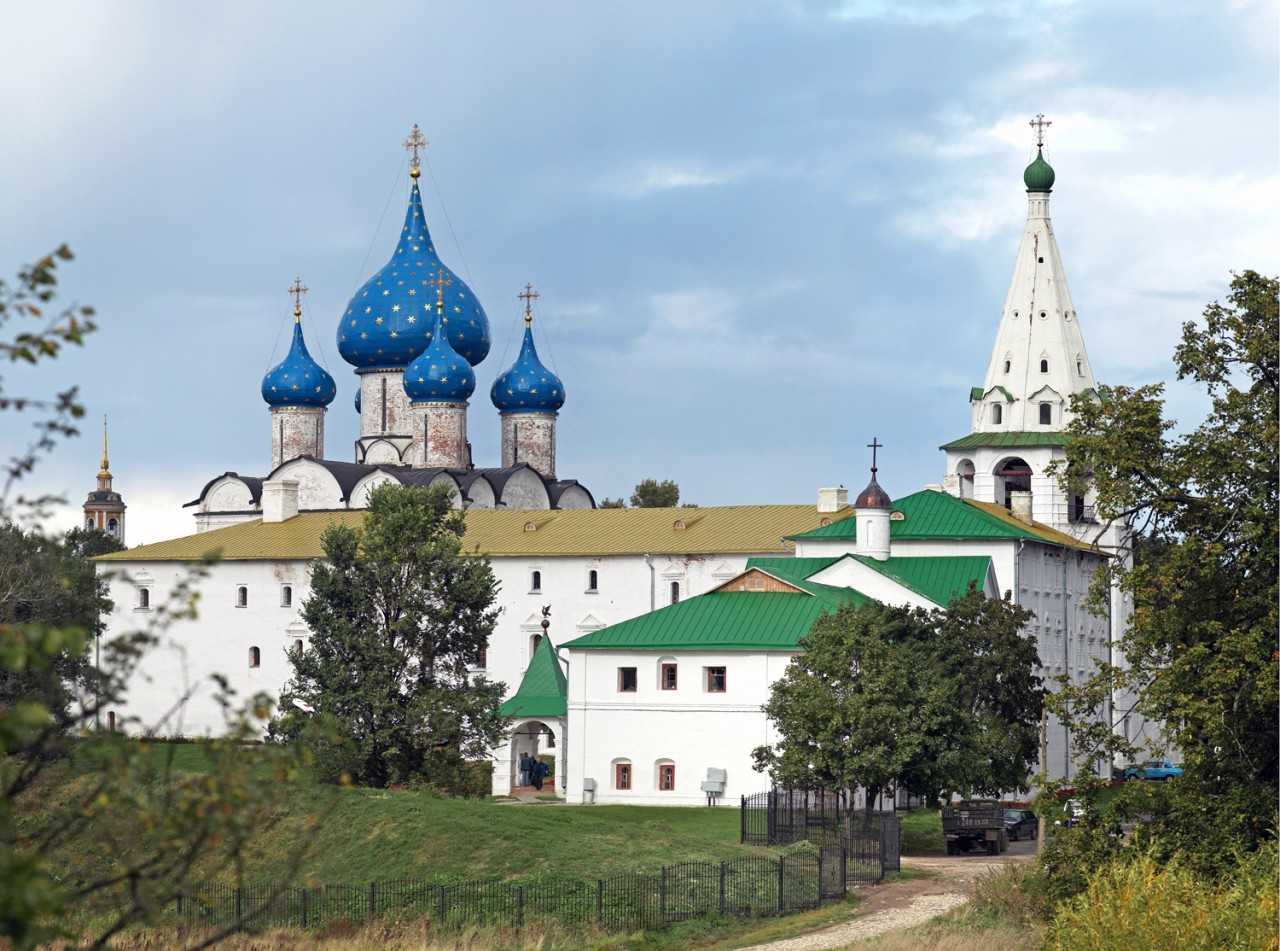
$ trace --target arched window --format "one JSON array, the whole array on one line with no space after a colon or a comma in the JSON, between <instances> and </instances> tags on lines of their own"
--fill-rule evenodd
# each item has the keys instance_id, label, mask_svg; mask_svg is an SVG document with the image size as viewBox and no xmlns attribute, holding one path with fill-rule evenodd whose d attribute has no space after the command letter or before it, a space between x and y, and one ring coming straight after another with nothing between
<instances>
[{"instance_id":1,"label":"arched window","mask_svg":"<svg viewBox=\"0 0 1280 951\"><path fill-rule=\"evenodd\" d=\"M623 791L632 789L632 765L630 761L626 759L614 759L613 765L614 789Z\"/></svg>"},{"instance_id":2,"label":"arched window","mask_svg":"<svg viewBox=\"0 0 1280 951\"><path fill-rule=\"evenodd\" d=\"M118 520L114 518L108 519L108 532L113 535L117 534L119 525Z\"/></svg>"},{"instance_id":3,"label":"arched window","mask_svg":"<svg viewBox=\"0 0 1280 951\"><path fill-rule=\"evenodd\" d=\"M974 498L975 465L970 459L964 459L957 464L956 473L959 493L961 498Z\"/></svg>"},{"instance_id":4,"label":"arched window","mask_svg":"<svg viewBox=\"0 0 1280 951\"><path fill-rule=\"evenodd\" d=\"M298 652L304 651L304 641L300 638L294 640L294 649Z\"/></svg>"},{"instance_id":5,"label":"arched window","mask_svg":"<svg viewBox=\"0 0 1280 951\"><path fill-rule=\"evenodd\" d=\"M656 780L656 786L659 791L675 791L675 764L669 759L658 760L655 764Z\"/></svg>"},{"instance_id":6,"label":"arched window","mask_svg":"<svg viewBox=\"0 0 1280 951\"><path fill-rule=\"evenodd\" d=\"M150 606L149 589L145 588L139 588L137 592L137 608L141 610L148 610Z\"/></svg>"},{"instance_id":7,"label":"arched window","mask_svg":"<svg viewBox=\"0 0 1280 951\"><path fill-rule=\"evenodd\" d=\"M87 516L85 522L85 529L94 529L94 521L92 516Z\"/></svg>"},{"instance_id":8,"label":"arched window","mask_svg":"<svg viewBox=\"0 0 1280 951\"><path fill-rule=\"evenodd\" d=\"M670 584L670 604L677 604L680 600L681 594L679 581L672 581Z\"/></svg>"},{"instance_id":9,"label":"arched window","mask_svg":"<svg viewBox=\"0 0 1280 951\"><path fill-rule=\"evenodd\" d=\"M1002 406L997 403L991 404L991 422L994 424L1002 424Z\"/></svg>"},{"instance_id":10,"label":"arched window","mask_svg":"<svg viewBox=\"0 0 1280 951\"><path fill-rule=\"evenodd\" d=\"M261 664L261 655L260 648L256 646L251 646L249 649L249 668L259 668Z\"/></svg>"},{"instance_id":11,"label":"arched window","mask_svg":"<svg viewBox=\"0 0 1280 951\"><path fill-rule=\"evenodd\" d=\"M542 579L540 570L535 570L531 572L530 593L540 593Z\"/></svg>"},{"instance_id":12,"label":"arched window","mask_svg":"<svg viewBox=\"0 0 1280 951\"><path fill-rule=\"evenodd\" d=\"M529 639L529 660L531 661L542 639L542 634L532 634Z\"/></svg>"},{"instance_id":13,"label":"arched window","mask_svg":"<svg viewBox=\"0 0 1280 951\"><path fill-rule=\"evenodd\" d=\"M1076 361L1076 365L1077 373L1080 377L1084 375L1083 364L1083 360L1078 357Z\"/></svg>"},{"instance_id":14,"label":"arched window","mask_svg":"<svg viewBox=\"0 0 1280 951\"><path fill-rule=\"evenodd\" d=\"M236 590L236 607L243 608L247 607L248 597L247 586L238 586Z\"/></svg>"},{"instance_id":15,"label":"arched window","mask_svg":"<svg viewBox=\"0 0 1280 951\"><path fill-rule=\"evenodd\" d=\"M1043 357L1040 361L1040 373L1049 373L1049 360Z\"/></svg>"},{"instance_id":16,"label":"arched window","mask_svg":"<svg viewBox=\"0 0 1280 951\"><path fill-rule=\"evenodd\" d=\"M588 571L588 576L587 593L594 593L598 591L598 572L595 568Z\"/></svg>"},{"instance_id":17,"label":"arched window","mask_svg":"<svg viewBox=\"0 0 1280 951\"><path fill-rule=\"evenodd\" d=\"M1003 373L1008 374L1011 370L1011 360L1005 359L1003 366Z\"/></svg>"},{"instance_id":18,"label":"arched window","mask_svg":"<svg viewBox=\"0 0 1280 951\"><path fill-rule=\"evenodd\" d=\"M678 685L678 669L676 661L672 658L663 658L659 664L659 689L675 691Z\"/></svg>"},{"instance_id":19,"label":"arched window","mask_svg":"<svg viewBox=\"0 0 1280 951\"><path fill-rule=\"evenodd\" d=\"M1052 404L1045 402L1039 403L1039 423L1042 425L1050 425L1052 422Z\"/></svg>"},{"instance_id":20,"label":"arched window","mask_svg":"<svg viewBox=\"0 0 1280 951\"><path fill-rule=\"evenodd\" d=\"M281 607L291 607L292 603L292 597L293 593L291 585L287 584L281 586Z\"/></svg>"}]
</instances>

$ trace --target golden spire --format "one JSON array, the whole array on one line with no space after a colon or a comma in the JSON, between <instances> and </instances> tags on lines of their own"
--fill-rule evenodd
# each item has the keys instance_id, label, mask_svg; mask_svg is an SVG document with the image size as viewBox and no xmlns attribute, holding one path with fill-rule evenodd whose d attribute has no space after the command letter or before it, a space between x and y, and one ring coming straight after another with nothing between
<instances>
[{"instance_id":1,"label":"golden spire","mask_svg":"<svg viewBox=\"0 0 1280 951\"><path fill-rule=\"evenodd\" d=\"M428 143L416 122L412 128L411 135L403 142L403 147L411 153L409 168L410 177L417 180L420 175L420 150L425 149Z\"/></svg>"},{"instance_id":2,"label":"golden spire","mask_svg":"<svg viewBox=\"0 0 1280 951\"><path fill-rule=\"evenodd\" d=\"M108 451L107 418L104 413L103 420L103 441L102 454L99 478L110 478Z\"/></svg>"},{"instance_id":3,"label":"golden spire","mask_svg":"<svg viewBox=\"0 0 1280 951\"><path fill-rule=\"evenodd\" d=\"M451 284L451 279L445 276L443 269L438 269L436 277L433 282L436 286L437 294L436 306L437 314L443 314L444 310L443 292L443 288Z\"/></svg>"},{"instance_id":4,"label":"golden spire","mask_svg":"<svg viewBox=\"0 0 1280 951\"><path fill-rule=\"evenodd\" d=\"M288 291L294 298L294 311L295 323L299 323L302 311L301 308L301 296L310 290L301 282L300 276L296 276L293 284Z\"/></svg>"},{"instance_id":5,"label":"golden spire","mask_svg":"<svg viewBox=\"0 0 1280 951\"><path fill-rule=\"evenodd\" d=\"M525 288L522 292L517 295L519 299L524 300L524 321L526 326L530 326L533 318L532 311L532 301L537 299L541 296L534 289L532 283L526 283Z\"/></svg>"}]
</instances>

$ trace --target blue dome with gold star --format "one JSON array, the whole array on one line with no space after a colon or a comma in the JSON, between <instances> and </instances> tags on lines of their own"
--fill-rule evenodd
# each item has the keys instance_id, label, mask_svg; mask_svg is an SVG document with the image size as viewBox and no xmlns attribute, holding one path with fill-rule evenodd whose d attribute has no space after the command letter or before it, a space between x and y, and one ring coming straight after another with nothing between
<instances>
[{"instance_id":1,"label":"blue dome with gold star","mask_svg":"<svg viewBox=\"0 0 1280 951\"><path fill-rule=\"evenodd\" d=\"M403 385L411 403L434 402L464 402L471 396L475 388L475 374L467 360L454 350L448 335L448 318L438 312L428 347L408 365L404 372Z\"/></svg>"},{"instance_id":2,"label":"blue dome with gold star","mask_svg":"<svg viewBox=\"0 0 1280 951\"><path fill-rule=\"evenodd\" d=\"M501 413L537 412L555 412L563 406L565 399L564 387L558 376L544 366L538 357L530 323L526 320L523 342L519 355L513 365L496 379L491 389L491 400Z\"/></svg>"},{"instance_id":3,"label":"blue dome with gold star","mask_svg":"<svg viewBox=\"0 0 1280 951\"><path fill-rule=\"evenodd\" d=\"M425 350L431 338L434 296L430 291L439 275L446 283L444 294L450 340L455 350L473 366L480 364L490 350L489 324L484 309L466 284L440 260L428 230L418 184L414 179L402 233L391 260L355 293L344 313L337 332L338 349L344 360L359 370L403 368Z\"/></svg>"},{"instance_id":4,"label":"blue dome with gold star","mask_svg":"<svg viewBox=\"0 0 1280 951\"><path fill-rule=\"evenodd\" d=\"M336 397L336 385L330 374L317 364L308 352L299 319L295 319L291 347L284 360L267 372L263 379L261 387L262 398L272 407L285 406L299 406L326 407Z\"/></svg>"}]
</instances>

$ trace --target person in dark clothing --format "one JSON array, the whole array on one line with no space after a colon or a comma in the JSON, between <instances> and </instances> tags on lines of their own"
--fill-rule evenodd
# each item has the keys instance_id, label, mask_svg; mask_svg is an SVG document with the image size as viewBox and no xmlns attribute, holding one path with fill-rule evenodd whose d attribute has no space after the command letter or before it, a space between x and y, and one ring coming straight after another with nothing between
<instances>
[{"instance_id":1,"label":"person in dark clothing","mask_svg":"<svg viewBox=\"0 0 1280 951\"><path fill-rule=\"evenodd\" d=\"M521 752L518 769L518 785L523 786L530 786L531 778L530 772L533 761L527 752Z\"/></svg>"},{"instance_id":2,"label":"person in dark clothing","mask_svg":"<svg viewBox=\"0 0 1280 951\"><path fill-rule=\"evenodd\" d=\"M548 766L539 760L534 762L532 772L534 777L533 782L535 789L542 790L544 779L550 771Z\"/></svg>"}]
</instances>

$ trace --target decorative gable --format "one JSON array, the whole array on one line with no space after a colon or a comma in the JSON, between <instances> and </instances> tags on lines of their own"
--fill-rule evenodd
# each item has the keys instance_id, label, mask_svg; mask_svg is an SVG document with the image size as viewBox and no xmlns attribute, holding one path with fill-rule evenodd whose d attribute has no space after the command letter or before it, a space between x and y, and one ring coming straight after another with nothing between
<instances>
[{"instance_id":1,"label":"decorative gable","mask_svg":"<svg viewBox=\"0 0 1280 951\"><path fill-rule=\"evenodd\" d=\"M785 581L758 568L751 568L713 590L720 591L737 591L805 594L809 593L795 585Z\"/></svg>"}]
</instances>

